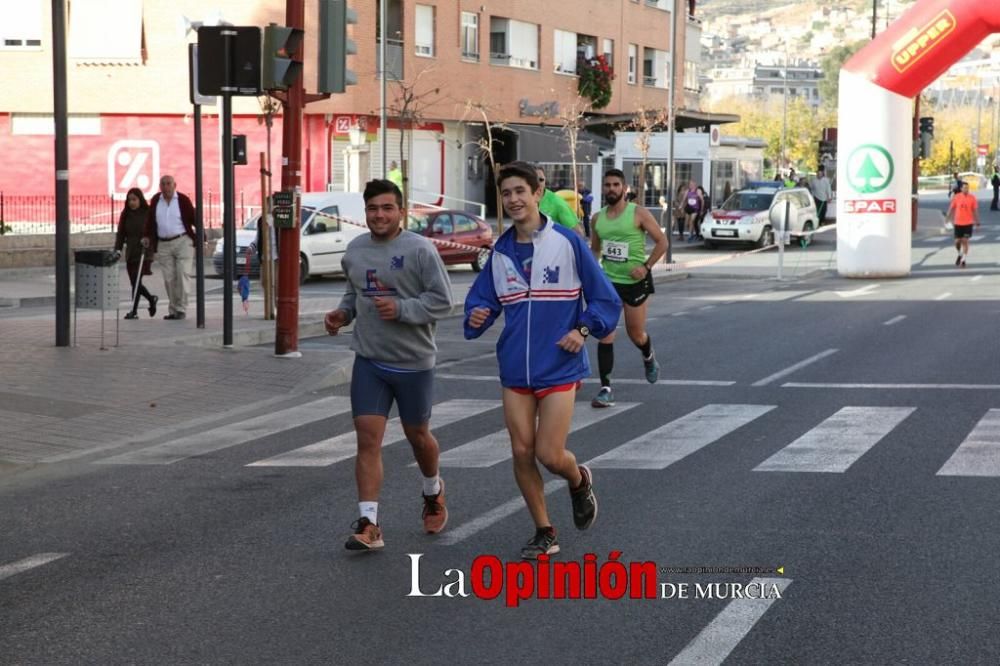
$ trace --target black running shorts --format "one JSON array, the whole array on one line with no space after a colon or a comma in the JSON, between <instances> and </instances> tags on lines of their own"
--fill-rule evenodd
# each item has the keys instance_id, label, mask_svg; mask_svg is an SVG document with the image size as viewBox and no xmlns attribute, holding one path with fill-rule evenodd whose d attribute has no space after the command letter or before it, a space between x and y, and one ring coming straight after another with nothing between
<instances>
[{"instance_id":1,"label":"black running shorts","mask_svg":"<svg viewBox=\"0 0 1000 666\"><path fill-rule=\"evenodd\" d=\"M651 273L650 272L644 279L632 284L628 284L612 283L619 296L624 304L633 307L639 307L647 298L647 297L655 292L654 286Z\"/></svg>"}]
</instances>

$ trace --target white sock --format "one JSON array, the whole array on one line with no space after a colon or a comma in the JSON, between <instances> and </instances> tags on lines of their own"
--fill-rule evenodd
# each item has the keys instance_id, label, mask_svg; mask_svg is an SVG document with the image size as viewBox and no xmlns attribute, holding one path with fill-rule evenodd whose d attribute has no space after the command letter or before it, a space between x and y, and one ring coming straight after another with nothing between
<instances>
[{"instance_id":1,"label":"white sock","mask_svg":"<svg viewBox=\"0 0 1000 666\"><path fill-rule=\"evenodd\" d=\"M441 487L439 474L432 477L423 477L423 495L428 496L433 496L439 494Z\"/></svg>"},{"instance_id":2,"label":"white sock","mask_svg":"<svg viewBox=\"0 0 1000 666\"><path fill-rule=\"evenodd\" d=\"M368 518L371 523L377 525L377 520L378 502L366 502L362 501L358 503L360 515L362 517Z\"/></svg>"}]
</instances>

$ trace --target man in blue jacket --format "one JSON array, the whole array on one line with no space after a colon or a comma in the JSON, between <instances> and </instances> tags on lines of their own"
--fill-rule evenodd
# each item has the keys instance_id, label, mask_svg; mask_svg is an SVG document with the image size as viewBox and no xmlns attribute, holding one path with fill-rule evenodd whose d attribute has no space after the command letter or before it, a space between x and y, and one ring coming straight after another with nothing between
<instances>
[{"instance_id":1,"label":"man in blue jacket","mask_svg":"<svg viewBox=\"0 0 1000 666\"><path fill-rule=\"evenodd\" d=\"M569 483L575 527L582 530L589 528L598 513L590 468L580 464L566 446L577 390L590 370L584 343L590 334L603 338L615 328L623 304L579 234L554 223L538 211L543 189L533 168L524 162L512 162L501 169L497 178L503 205L514 224L499 237L487 265L477 277L465 301L465 336L469 339L479 337L503 311L506 321L497 345L505 418L510 436L515 477L537 530L521 552L522 559L531 559L560 552L556 534L547 513L543 483L536 461Z\"/></svg>"}]
</instances>

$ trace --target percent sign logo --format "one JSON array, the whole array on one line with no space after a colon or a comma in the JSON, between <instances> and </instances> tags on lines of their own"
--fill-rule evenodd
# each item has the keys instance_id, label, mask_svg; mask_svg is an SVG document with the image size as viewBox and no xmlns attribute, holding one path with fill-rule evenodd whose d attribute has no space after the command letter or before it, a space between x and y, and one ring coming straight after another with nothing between
<instances>
[{"instance_id":1,"label":"percent sign logo","mask_svg":"<svg viewBox=\"0 0 1000 666\"><path fill-rule=\"evenodd\" d=\"M129 189L137 186L147 198L156 192L160 175L160 154L158 142L150 140L119 140L109 148L107 162L109 191L116 200L124 200Z\"/></svg>"}]
</instances>

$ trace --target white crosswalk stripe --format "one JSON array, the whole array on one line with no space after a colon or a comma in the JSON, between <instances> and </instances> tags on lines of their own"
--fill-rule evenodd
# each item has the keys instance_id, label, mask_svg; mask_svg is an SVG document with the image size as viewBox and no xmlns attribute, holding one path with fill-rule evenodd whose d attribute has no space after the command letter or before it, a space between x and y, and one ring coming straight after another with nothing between
<instances>
[{"instance_id":1,"label":"white crosswalk stripe","mask_svg":"<svg viewBox=\"0 0 1000 666\"><path fill-rule=\"evenodd\" d=\"M890 432L916 409L911 407L845 407L772 456L756 467L754 471L807 472L821 472L842 473Z\"/></svg>"},{"instance_id":2,"label":"white crosswalk stripe","mask_svg":"<svg viewBox=\"0 0 1000 666\"><path fill-rule=\"evenodd\" d=\"M741 598L730 601L726 606L698 635L690 644L670 662L670 666L707 665L722 664L733 650L749 633L754 626L777 599L773 598ZM753 578L750 583L771 590L772 585L776 586L782 596L793 580L784 578Z\"/></svg>"},{"instance_id":3,"label":"white crosswalk stripe","mask_svg":"<svg viewBox=\"0 0 1000 666\"><path fill-rule=\"evenodd\" d=\"M663 469L723 437L772 410L776 406L743 404L710 404L658 428L648 432L593 459L589 464L595 467L626 469Z\"/></svg>"},{"instance_id":4,"label":"white crosswalk stripe","mask_svg":"<svg viewBox=\"0 0 1000 666\"><path fill-rule=\"evenodd\" d=\"M454 468L487 468L511 458L509 433L505 429L490 434L458 447L442 452L439 461L440 466ZM570 434L638 406L638 403L618 403L614 408L596 409L578 403L573 413Z\"/></svg>"},{"instance_id":5,"label":"white crosswalk stripe","mask_svg":"<svg viewBox=\"0 0 1000 666\"><path fill-rule=\"evenodd\" d=\"M996 477L1000 476L1000 409L990 409L984 417L980 420L962 443L936 474L940 476L975 476Z\"/></svg>"},{"instance_id":6,"label":"white crosswalk stripe","mask_svg":"<svg viewBox=\"0 0 1000 666\"><path fill-rule=\"evenodd\" d=\"M336 396L321 399L301 405L256 417L146 448L117 455L97 462L101 464L135 464L158 465L171 464L187 458L212 452L281 432L291 428L333 417L351 411L349 397Z\"/></svg>"},{"instance_id":7,"label":"white crosswalk stripe","mask_svg":"<svg viewBox=\"0 0 1000 666\"><path fill-rule=\"evenodd\" d=\"M4 579L57 560L66 557L69 553L41 553L7 564L0 565L0 580Z\"/></svg>"},{"instance_id":8,"label":"white crosswalk stripe","mask_svg":"<svg viewBox=\"0 0 1000 666\"><path fill-rule=\"evenodd\" d=\"M357 451L356 434L352 431L266 459L253 462L247 465L251 467L325 467L354 456ZM475 416L488 410L498 408L501 404L496 400L484 400L456 399L447 401L433 406L431 425L432 429L440 427ZM406 440L399 418L393 418L388 421L383 441L383 447Z\"/></svg>"}]
</instances>

